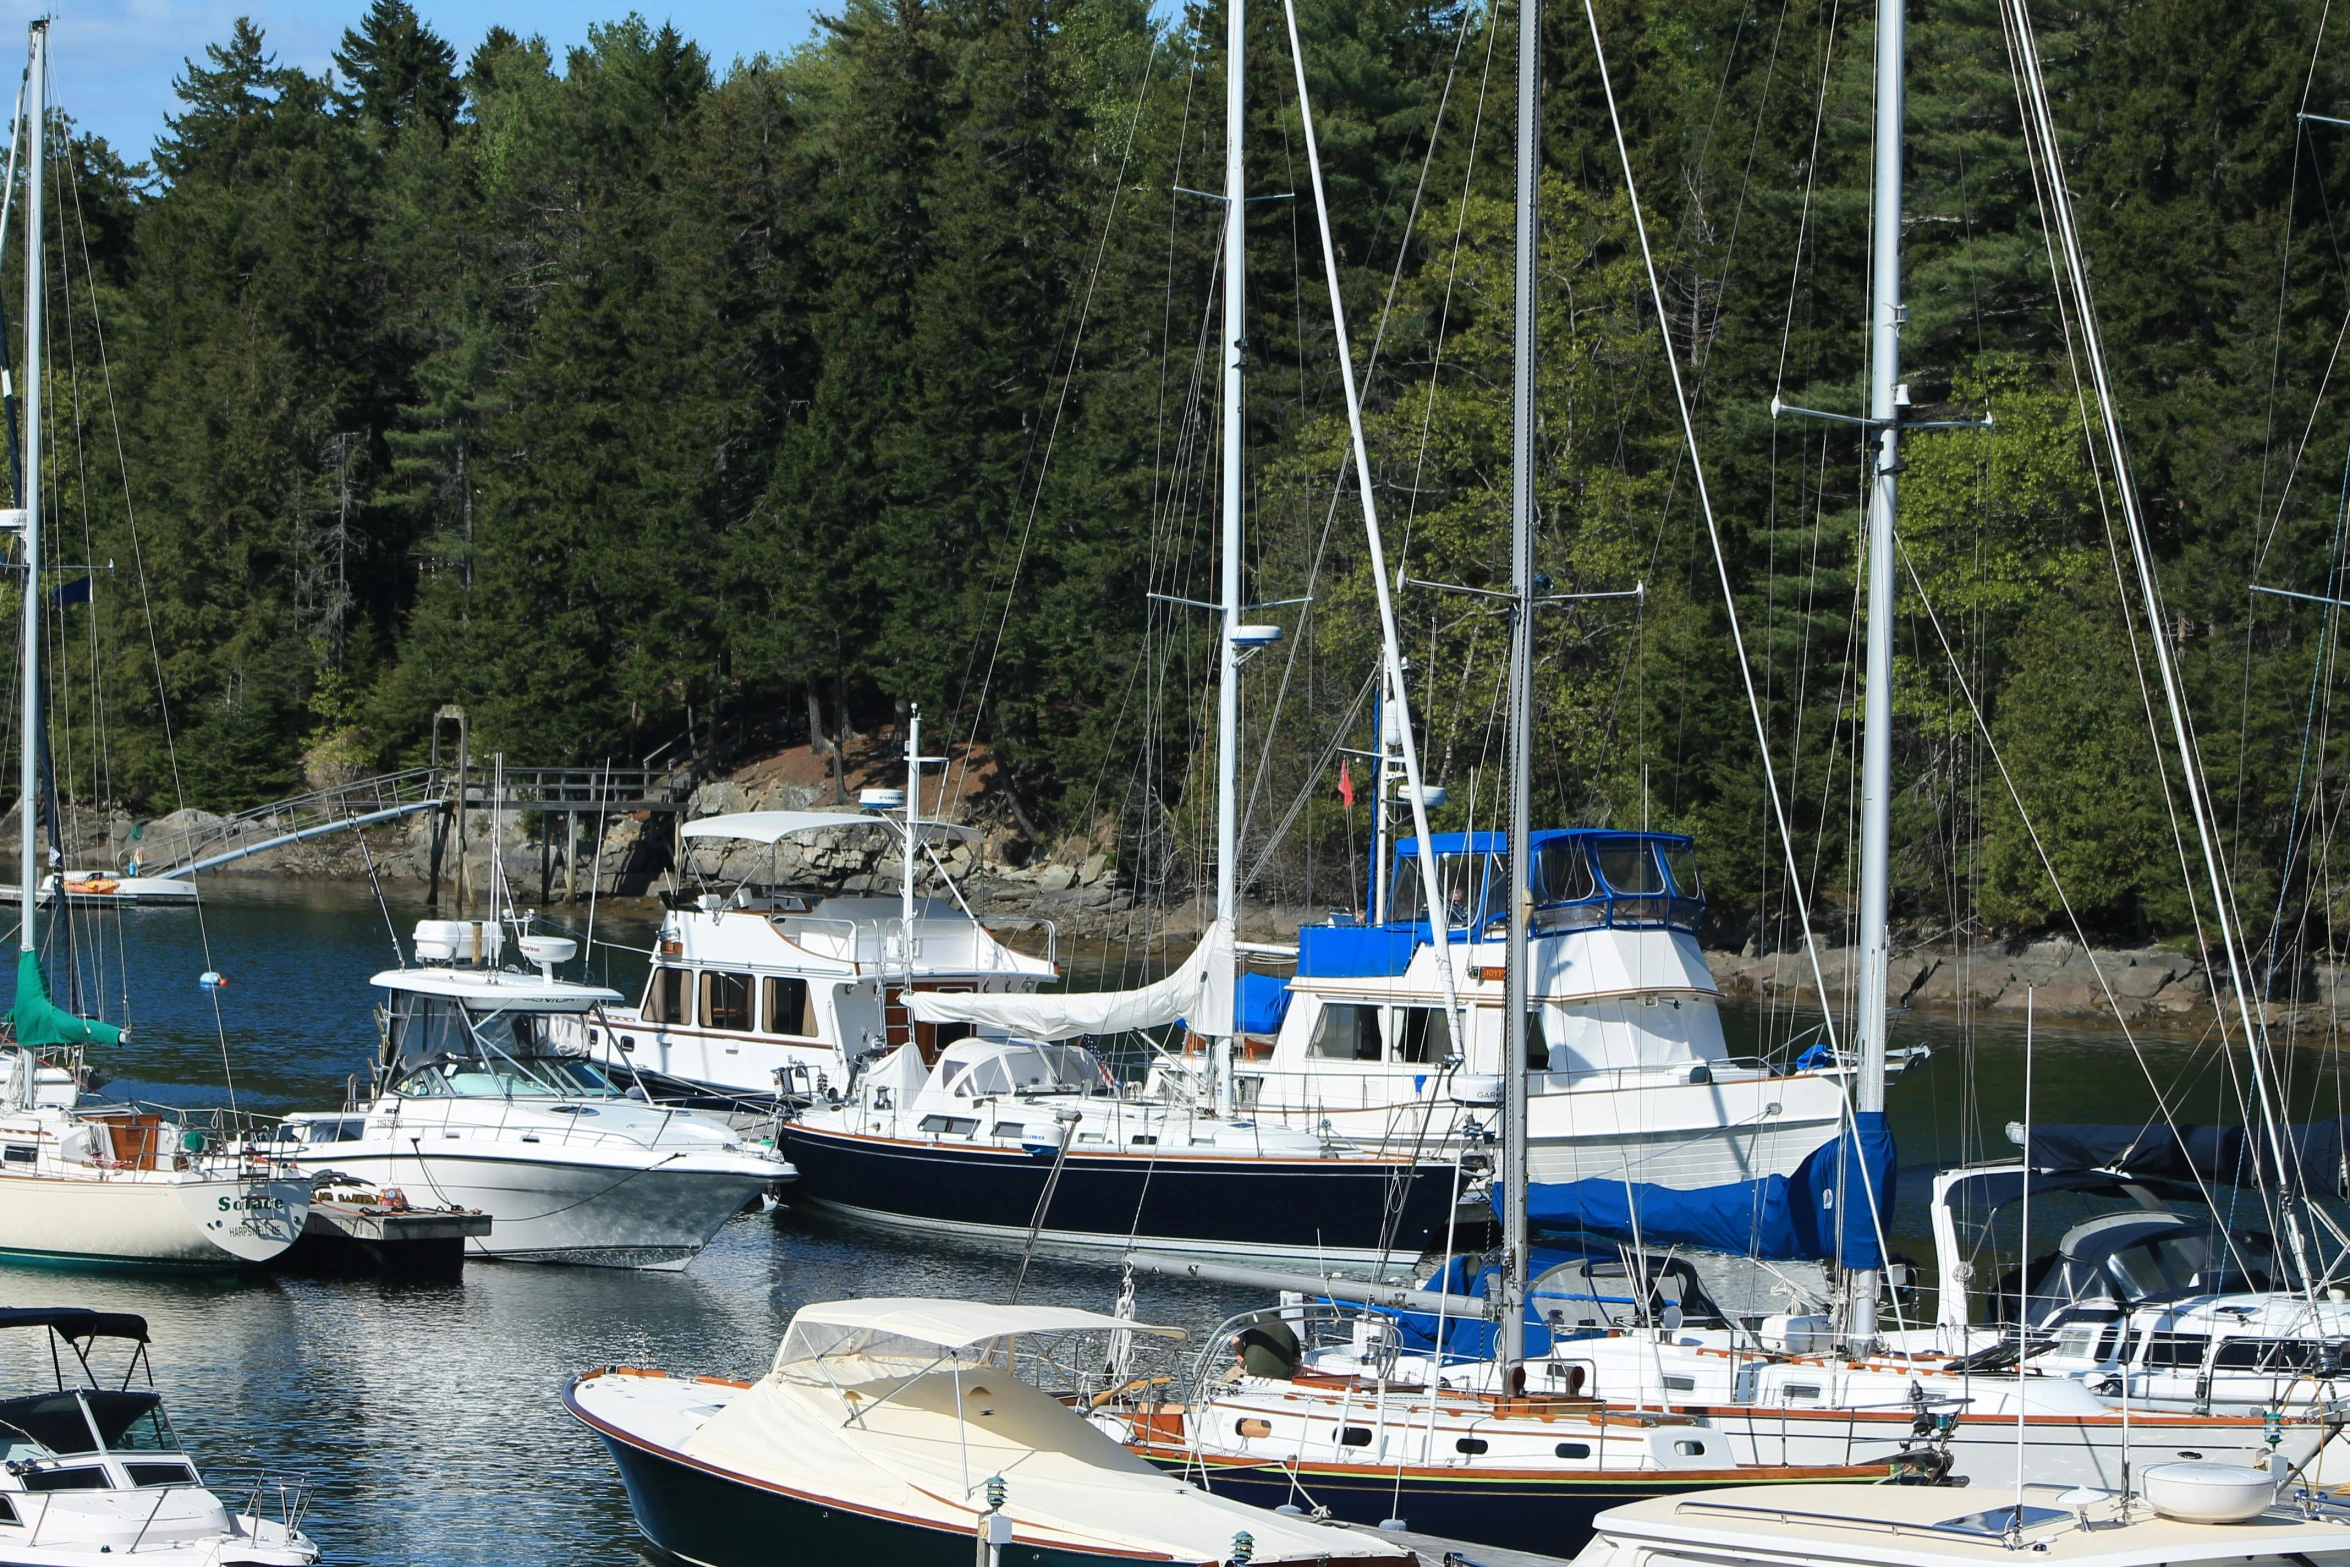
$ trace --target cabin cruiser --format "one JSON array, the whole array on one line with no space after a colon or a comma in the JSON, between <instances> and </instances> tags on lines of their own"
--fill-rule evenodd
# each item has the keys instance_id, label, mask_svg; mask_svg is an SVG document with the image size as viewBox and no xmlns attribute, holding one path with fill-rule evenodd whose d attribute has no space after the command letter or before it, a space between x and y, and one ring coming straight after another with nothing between
<instances>
[{"instance_id":1,"label":"cabin cruiser","mask_svg":"<svg viewBox=\"0 0 2350 1567\"><path fill-rule=\"evenodd\" d=\"M644 994L635 1007L612 1007L588 1037L589 1054L614 1071L638 1071L741 1094L817 1098L848 1083L857 1062L913 1040L928 1057L969 1027L911 1022L902 999L909 990L980 994L1027 993L1058 973L1051 951L1039 958L1005 945L984 922L941 900L806 892L746 881L729 893L705 892L665 912ZM770 847L879 830L905 837L906 823L887 815L765 810L706 818L680 828L687 843L742 842ZM917 822L922 842L973 831L948 823Z\"/></svg>"},{"instance_id":2,"label":"cabin cruiser","mask_svg":"<svg viewBox=\"0 0 2350 1567\"><path fill-rule=\"evenodd\" d=\"M127 1559L162 1567L304 1567L319 1560L318 1548L299 1528L309 1495L308 1481L291 1476L204 1477L175 1434L153 1387L146 1322L133 1314L73 1308L0 1308L0 1329L46 1330L53 1390L0 1398L0 1558L15 1567L92 1567ZM105 1346L129 1346L119 1375L92 1362L115 1358Z\"/></svg>"},{"instance_id":3,"label":"cabin cruiser","mask_svg":"<svg viewBox=\"0 0 2350 1567\"><path fill-rule=\"evenodd\" d=\"M2222 1208L2239 1206L2266 1215L2268 1199L2197 1181L2186 1167L2151 1175L2124 1156L2100 1168L2028 1167L2019 1159L1955 1167L1936 1175L1931 1211L1941 1285L1935 1322L1899 1336L1904 1348L2013 1359L2019 1350L2036 1371L2078 1379L2101 1397L2136 1408L2259 1416L2266 1410L2329 1404L2349 1392L2350 1306L2339 1286L2299 1291L2284 1287L2297 1270L2269 1233L2223 1219ZM2061 1202L2070 1219L2053 1248L1977 1289L1981 1257L2022 1199L2028 1179L2033 1197ZM2103 1198L2108 1204L2082 1218L2083 1202Z\"/></svg>"},{"instance_id":4,"label":"cabin cruiser","mask_svg":"<svg viewBox=\"0 0 2350 1567\"><path fill-rule=\"evenodd\" d=\"M1412 1553L1388 1539L1244 1505L1163 1474L1091 1426L1067 1401L1099 1387L1098 1369L1123 1340L1180 1333L1068 1307L884 1298L811 1304L796 1312L769 1369L755 1381L612 1367L576 1378L565 1393L566 1409L603 1439L622 1475L640 1531L666 1554L715 1567L827 1567L840 1561L1053 1563L1053 1567L1131 1567L1136 1562L1293 1564L1297 1567L1411 1567Z\"/></svg>"},{"instance_id":5,"label":"cabin cruiser","mask_svg":"<svg viewBox=\"0 0 2350 1567\"><path fill-rule=\"evenodd\" d=\"M1534 906L1528 937L1530 1020L1527 1142L1531 1179L1550 1186L1593 1181L1698 1189L1788 1174L1837 1134L1849 1112L1850 1067L1820 1047L1790 1065L1729 1057L1718 1014L1719 994L1696 939L1705 901L1692 841L1684 835L1552 828L1529 834ZM1301 927L1286 1009L1270 1044L1253 1040L1234 1067L1236 1104L1261 1121L1329 1128L1365 1146L1475 1137L1491 1124L1501 1095L1508 851L1505 833L1434 834L1448 943L1440 954L1425 911L1417 840L1398 843L1382 919ZM1441 965L1447 963L1467 1021L1464 1042L1449 1039Z\"/></svg>"},{"instance_id":6,"label":"cabin cruiser","mask_svg":"<svg viewBox=\"0 0 2350 1567\"><path fill-rule=\"evenodd\" d=\"M1042 1042L996 1032L949 1042L927 1067L917 1045L901 1045L862 1072L849 1096L786 1122L783 1145L801 1176L796 1194L827 1208L898 1227L1075 1245L1283 1255L1346 1261L1410 1260L1443 1240L1462 1176L1451 1161L1356 1149L1336 1137L1219 1114L1209 1104L1135 1097L1084 1044Z\"/></svg>"},{"instance_id":7,"label":"cabin cruiser","mask_svg":"<svg viewBox=\"0 0 2350 1567\"><path fill-rule=\"evenodd\" d=\"M690 1111L660 1106L565 1041L619 993L554 978L553 966L574 956L575 942L527 935L517 944L538 972L502 966L503 930L497 921L431 921L415 929L416 964L375 975L388 1000L379 1010L380 1045L368 1098L335 1112L288 1115L278 1145L317 1174L333 1172L431 1204L486 1211L494 1220L491 1234L468 1241L473 1254L506 1259L680 1269L748 1202L792 1179L795 1172L770 1147L748 1144L732 1128Z\"/></svg>"}]
</instances>

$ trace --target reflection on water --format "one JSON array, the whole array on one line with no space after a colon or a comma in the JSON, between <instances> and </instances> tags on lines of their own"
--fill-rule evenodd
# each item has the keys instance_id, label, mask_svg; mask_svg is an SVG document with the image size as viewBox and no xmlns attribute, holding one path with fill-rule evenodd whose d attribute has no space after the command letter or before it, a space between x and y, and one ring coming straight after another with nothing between
<instances>
[{"instance_id":1,"label":"reflection on water","mask_svg":"<svg viewBox=\"0 0 2350 1567\"><path fill-rule=\"evenodd\" d=\"M207 1465L306 1470L322 1487L309 1526L334 1561L357 1563L632 1563L637 1557L624 1496L600 1445L561 1413L557 1395L569 1374L616 1361L742 1375L765 1366L791 1310L808 1300L889 1293L1004 1298L1018 1257L866 1231L788 1212L738 1217L683 1275L475 1263L459 1285L409 1288L269 1279L205 1280L0 1268L0 1305L80 1304L145 1313L154 1327L156 1372L182 1434ZM134 1031L105 1061L116 1091L195 1105L225 1102L224 1047L239 1104L268 1112L339 1102L374 1045L372 974L397 960L386 918L363 888L209 881L203 920L182 909L76 917L84 994ZM1974 1021L1912 1013L1897 1023L1896 1043L1928 1042L1937 1053L1895 1087L1890 1108L1904 1167L1894 1246L1927 1260L1926 1176L1934 1161L2008 1149L2002 1128L2024 1110L2021 1017ZM2041 1120L2142 1121L2157 1112L2156 1083L2181 1117L2235 1121L2243 1062L2194 1037L2148 1036L2137 1060L2115 1031L2066 1027L2035 1031L2035 1110ZM1107 1310L1119 1286L1114 1266L1050 1256L1029 1272L1028 1297ZM1142 1317L1201 1330L1252 1296L1148 1278L1138 1281ZM2296 1112L2341 1113L2331 1054L2287 1051L2284 1072ZM41 1334L0 1335L0 1394L49 1377ZM641 950L655 918L641 905L599 914L597 937ZM599 948L592 977L634 996L643 978L642 954ZM1727 1016L1733 1051L1786 1035L1785 1023L1745 1007ZM1118 981L1119 954L1065 954L1081 988ZM403 937L423 909L405 901L390 918ZM200 990L196 977L210 967L229 977L225 989Z\"/></svg>"}]
</instances>

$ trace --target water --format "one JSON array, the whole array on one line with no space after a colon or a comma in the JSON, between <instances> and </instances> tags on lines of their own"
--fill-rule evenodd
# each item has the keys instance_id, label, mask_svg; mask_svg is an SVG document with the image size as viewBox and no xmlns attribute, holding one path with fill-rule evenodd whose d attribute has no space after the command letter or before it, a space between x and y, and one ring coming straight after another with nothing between
<instances>
[{"instance_id":1,"label":"water","mask_svg":"<svg viewBox=\"0 0 2350 1567\"><path fill-rule=\"evenodd\" d=\"M741 1217L682 1275L474 1263L459 1284L427 1287L251 1278L185 1279L0 1267L0 1305L79 1304L144 1313L152 1324L156 1376L183 1435L205 1465L307 1471L320 1485L308 1528L337 1563L635 1563L639 1558L623 1492L600 1444L563 1414L558 1396L569 1375L610 1362L753 1375L769 1360L789 1314L805 1301L887 1293L1004 1299L1017 1257L866 1231L785 1212ZM272 1111L339 1103L373 1048L371 975L395 961L386 919L364 888L227 881L209 883L202 922L186 910L134 910L80 920L84 982L133 1033L105 1058L117 1092L195 1105L224 1103L223 1044L242 1108ZM1919 1013L1901 1020L1896 1042L1930 1042L1938 1054L1895 1087L1890 1108L1905 1167L1893 1238L1896 1248L1929 1259L1924 1172L1936 1160L2007 1148L2000 1129L2023 1112L2021 1019L1961 1024ZM2157 1082L2185 1117L2232 1120L2230 1063L2208 1042L2162 1035L2144 1042L2144 1068L2113 1030L2041 1028L2033 1053L2038 1120L2140 1121L2153 1110ZM1247 1295L1145 1277L1138 1285L1142 1318L1199 1329L1254 1301ZM1107 1310L1119 1286L1114 1266L1047 1256L1029 1274L1028 1297ZM2291 1087L2296 1109L2332 1107L2342 1087L2329 1054L2296 1052ZM48 1375L41 1334L0 1335L0 1392ZM649 946L650 916L605 911L597 936L632 947ZM642 978L642 957L600 950L597 976L633 996ZM1745 1009L1729 1016L1734 1049L1749 1048L1768 1020ZM404 933L423 910L401 903L391 922ZM229 977L218 991L195 983L208 967Z\"/></svg>"}]
</instances>

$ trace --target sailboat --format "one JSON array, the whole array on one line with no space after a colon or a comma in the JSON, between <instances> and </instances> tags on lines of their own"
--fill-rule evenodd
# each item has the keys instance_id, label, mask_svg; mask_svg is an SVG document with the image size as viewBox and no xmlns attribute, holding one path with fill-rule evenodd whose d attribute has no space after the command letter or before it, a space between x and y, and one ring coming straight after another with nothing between
<instances>
[{"instance_id":1,"label":"sailboat","mask_svg":"<svg viewBox=\"0 0 2350 1567\"><path fill-rule=\"evenodd\" d=\"M42 555L43 220L48 22L32 23L22 123L36 151L24 160L26 218L21 506L1 519L21 538L22 591L19 954L9 1034L0 1051L0 1255L80 1263L229 1267L266 1263L293 1244L307 1217L310 1183L260 1143L191 1128L133 1108L87 1107L85 1050L119 1042L120 1027L77 1015L51 1000L39 956Z\"/></svg>"},{"instance_id":2,"label":"sailboat","mask_svg":"<svg viewBox=\"0 0 2350 1567\"><path fill-rule=\"evenodd\" d=\"M1281 1255L1382 1264L1398 1254L1410 1259L1440 1242L1453 1215L1461 1165L1417 1145L1366 1148L1331 1130L1262 1123L1239 1098L1234 1045L1243 1028L1239 966L1239 672L1250 654L1281 639L1279 627L1245 624L1243 549L1246 244L1244 36L1237 2L1228 16L1222 316L1221 585L1216 762L1217 836L1214 916L1193 952L1173 974L1137 991L1064 996L1009 989L915 990L910 969L900 992L913 1025L973 1031L928 1052L918 1035L865 1065L841 1102L792 1118L782 1133L808 1201L877 1222L944 1232L1082 1245ZM1178 1023L1208 1047L1205 1080L1162 1077L1135 1096L1111 1079L1081 1038ZM909 785L918 791L918 746L909 745ZM1448 1016L1458 1011L1450 979L1444 981ZM908 894L914 827L909 798ZM1425 803L1414 806L1426 838Z\"/></svg>"}]
</instances>

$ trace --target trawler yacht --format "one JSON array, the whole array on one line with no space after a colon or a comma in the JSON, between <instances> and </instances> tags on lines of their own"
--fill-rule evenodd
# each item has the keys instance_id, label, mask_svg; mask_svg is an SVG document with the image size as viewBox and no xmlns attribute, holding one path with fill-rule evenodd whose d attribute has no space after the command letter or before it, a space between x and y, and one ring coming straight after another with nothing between
<instances>
[{"instance_id":1,"label":"trawler yacht","mask_svg":"<svg viewBox=\"0 0 2350 1567\"><path fill-rule=\"evenodd\" d=\"M370 1095L338 1112L288 1116L280 1145L318 1173L334 1171L438 1205L486 1210L494 1219L491 1233L467 1243L478 1255L523 1260L674 1269L685 1266L746 1203L795 1176L783 1159L711 1118L649 1103L642 1092L565 1043L619 993L554 978L553 966L574 956L573 941L529 935L517 944L538 972L502 966L503 932L497 921L420 922L414 938L419 964L377 974L373 982L387 992Z\"/></svg>"},{"instance_id":2,"label":"trawler yacht","mask_svg":"<svg viewBox=\"0 0 2350 1567\"><path fill-rule=\"evenodd\" d=\"M1527 1144L1531 1180L1556 1186L1591 1180L1697 1189L1790 1174L1838 1132L1848 1114L1852 1067L1821 1048L1786 1066L1729 1056L1718 1012L1719 996L1695 934L1706 906L1692 841L1683 835L1551 828L1529 834L1534 910L1528 936L1530 1022ZM1340 921L1301 928L1285 1013L1271 1042L1251 1041L1234 1067L1236 1105L1261 1121L1328 1129L1364 1145L1415 1145L1478 1137L1490 1128L1501 1093L1508 847L1502 832L1433 836L1448 941L1440 952L1424 909L1417 840L1397 844L1385 918L1366 925ZM1449 1039L1441 967L1447 963L1467 1020L1463 1042Z\"/></svg>"},{"instance_id":3,"label":"trawler yacht","mask_svg":"<svg viewBox=\"0 0 2350 1567\"><path fill-rule=\"evenodd\" d=\"M940 900L800 892L746 882L730 893L707 893L665 914L645 991L638 1005L612 1007L587 1035L590 1054L612 1071L642 1071L732 1093L814 1099L847 1085L856 1062L913 1040L927 1057L971 1030L965 1025L910 1022L902 998L907 991L1026 994L1058 973L1051 955L1035 957L1007 946L981 921ZM711 817L684 825L680 836L695 842L732 841L767 845L875 830L904 834L904 823L890 816L804 811L766 811ZM971 832L953 824L919 822L922 840Z\"/></svg>"}]
</instances>

